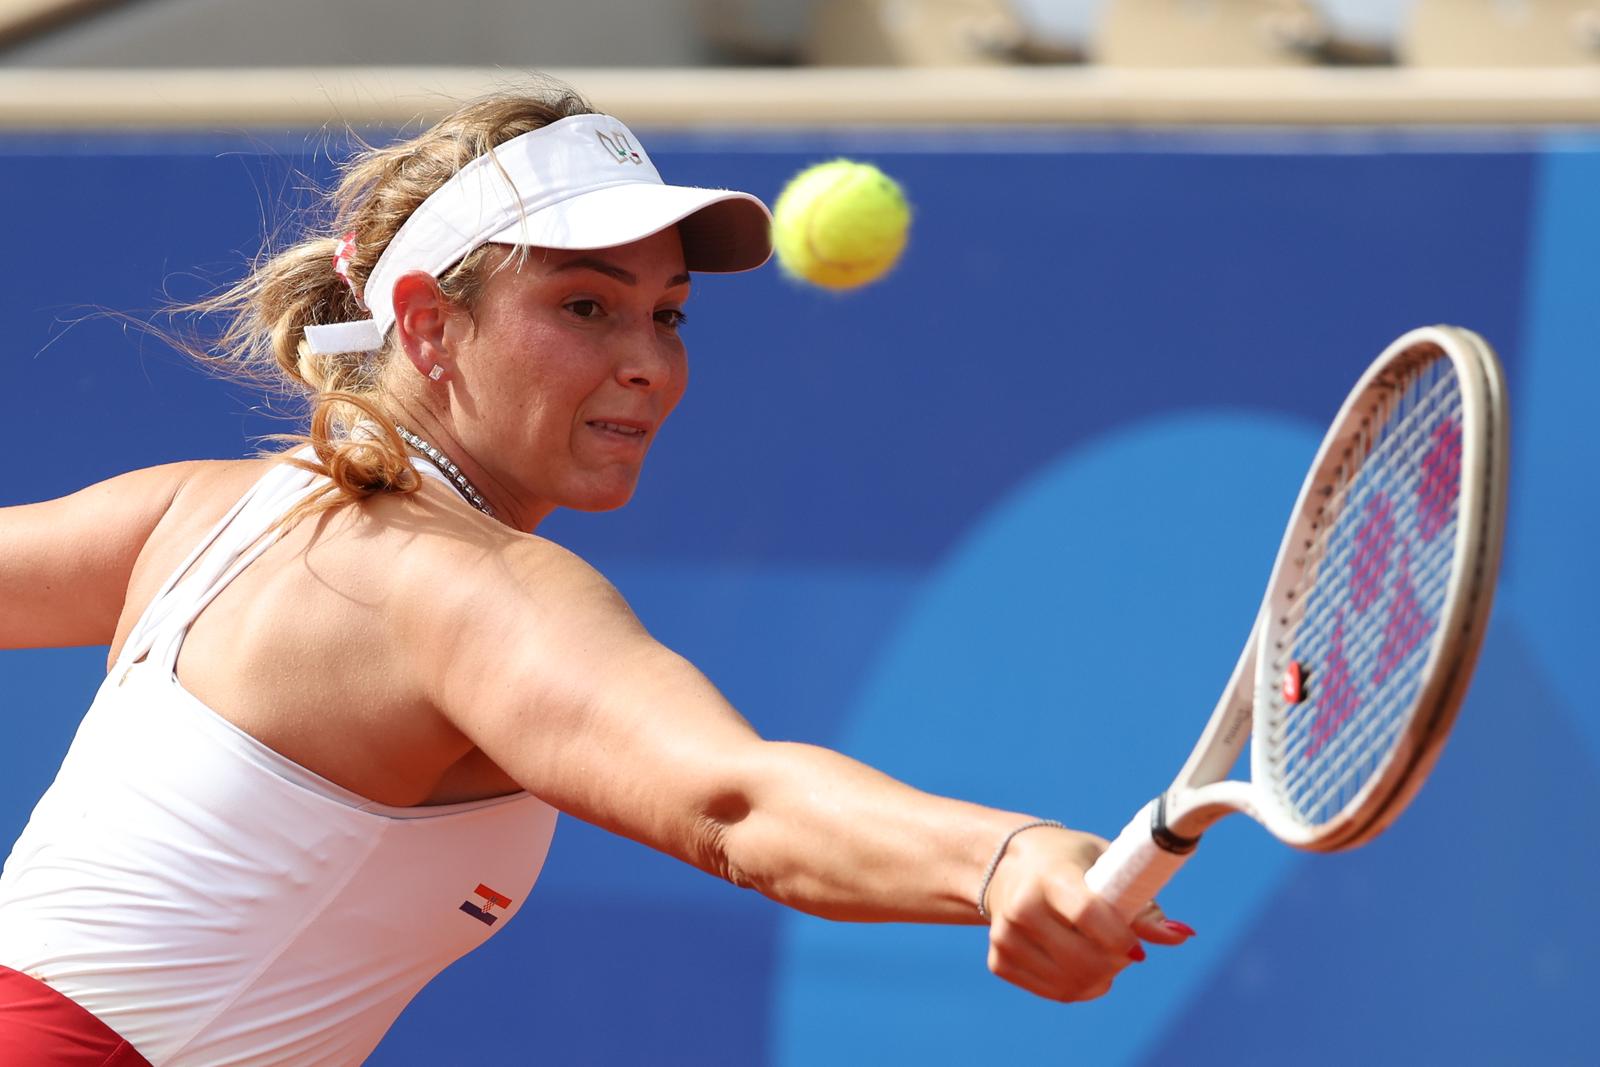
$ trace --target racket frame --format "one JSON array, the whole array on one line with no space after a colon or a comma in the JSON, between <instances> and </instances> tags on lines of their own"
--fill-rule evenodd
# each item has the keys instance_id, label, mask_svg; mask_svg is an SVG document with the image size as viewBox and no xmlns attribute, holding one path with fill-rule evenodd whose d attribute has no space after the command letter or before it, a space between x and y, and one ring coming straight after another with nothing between
<instances>
[{"instance_id":1,"label":"racket frame","mask_svg":"<svg viewBox=\"0 0 1600 1067\"><path fill-rule=\"evenodd\" d=\"M1362 845L1388 826L1415 794L1437 758L1457 712L1477 658L1490 609L1503 541L1508 443L1502 371L1491 349L1477 334L1459 327L1431 326L1410 331L1387 347L1352 389L1326 434L1299 494L1250 637L1197 744L1170 787L1139 812L1085 877L1090 887L1131 917L1178 870L1205 830L1226 814L1245 812L1285 843L1311 851L1334 851ZM1439 664L1449 642L1456 643L1442 669L1429 669L1404 735L1349 802L1329 821L1312 827L1294 816L1272 792L1267 762L1269 720L1254 709L1278 698L1272 654L1284 631L1290 593L1304 574L1306 541L1314 537L1315 496L1328 495L1350 450L1361 443L1363 409L1380 400L1397 368L1442 355L1451 360L1460 390L1463 433L1462 473L1455 536L1463 577L1448 590L1425 663ZM1252 740L1250 781L1227 778L1248 740Z\"/></svg>"},{"instance_id":2,"label":"racket frame","mask_svg":"<svg viewBox=\"0 0 1600 1067\"><path fill-rule=\"evenodd\" d=\"M1272 743L1268 716L1254 713L1251 780L1260 795L1254 817L1282 841L1305 850L1336 851L1365 843L1387 826L1412 798L1437 758L1458 710L1479 651L1498 569L1505 505L1505 433L1499 365L1477 334L1458 327L1432 326L1411 331L1390 345L1353 389L1333 423L1338 429L1325 439L1299 497L1269 582L1259 625L1254 708L1282 700L1272 655L1283 636L1292 594L1304 572L1303 545L1317 535L1315 497L1329 495L1350 452L1363 446L1363 411L1383 405L1392 380L1415 363L1443 357L1452 362L1461 400L1462 460L1454 555L1461 578L1448 589L1428 651L1422 686L1402 736L1337 816L1313 826L1298 819L1271 792L1268 759Z\"/></svg>"},{"instance_id":3,"label":"racket frame","mask_svg":"<svg viewBox=\"0 0 1600 1067\"><path fill-rule=\"evenodd\" d=\"M1389 348L1379 362L1384 371L1409 351L1435 349L1452 359L1461 392L1463 436L1461 491L1457 507L1456 554L1463 577L1448 593L1428 654L1427 683L1416 699L1416 708L1405 734L1338 817L1309 832L1298 821L1286 817L1278 804L1264 805L1267 828L1286 843L1313 851L1337 851L1364 845L1388 827L1413 798L1432 769L1452 727L1479 656L1493 596L1503 543L1509 449L1502 369L1486 342L1474 332L1458 327L1436 326L1412 331ZM1256 700L1274 699L1278 680L1265 671L1258 674ZM1264 744L1258 743L1252 751L1252 780L1266 781ZM1263 632L1260 654L1264 656L1278 630ZM1478 425L1482 433L1465 432Z\"/></svg>"}]
</instances>

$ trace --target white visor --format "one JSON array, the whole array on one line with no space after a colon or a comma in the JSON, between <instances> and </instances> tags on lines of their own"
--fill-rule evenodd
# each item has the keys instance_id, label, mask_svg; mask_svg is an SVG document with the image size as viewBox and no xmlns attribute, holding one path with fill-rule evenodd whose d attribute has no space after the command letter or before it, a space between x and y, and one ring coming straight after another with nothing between
<instances>
[{"instance_id":1,"label":"white visor","mask_svg":"<svg viewBox=\"0 0 1600 1067\"><path fill-rule=\"evenodd\" d=\"M604 249L634 242L677 225L689 271L734 272L760 267L771 255L770 214L758 198L741 192L666 185L633 134L620 121L605 115L579 115L514 138L470 162L418 206L389 242L364 286L362 297L373 318L353 322L306 326L307 345L318 355L379 350L394 319L393 288L400 277L418 269L437 277L481 244L496 243L568 250Z\"/></svg>"}]
</instances>

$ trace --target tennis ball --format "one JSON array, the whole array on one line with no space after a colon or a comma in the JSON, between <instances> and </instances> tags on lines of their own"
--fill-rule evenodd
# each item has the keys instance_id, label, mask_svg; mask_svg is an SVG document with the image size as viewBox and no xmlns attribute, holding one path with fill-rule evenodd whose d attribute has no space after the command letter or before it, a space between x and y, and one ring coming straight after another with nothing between
<instances>
[{"instance_id":1,"label":"tennis ball","mask_svg":"<svg viewBox=\"0 0 1600 1067\"><path fill-rule=\"evenodd\" d=\"M773 244L781 267L791 275L831 290L849 290L869 283L884 275L897 261L906 244L912 210L899 186L874 165L846 159L838 159L809 167L795 176L781 193L774 207Z\"/></svg>"}]
</instances>

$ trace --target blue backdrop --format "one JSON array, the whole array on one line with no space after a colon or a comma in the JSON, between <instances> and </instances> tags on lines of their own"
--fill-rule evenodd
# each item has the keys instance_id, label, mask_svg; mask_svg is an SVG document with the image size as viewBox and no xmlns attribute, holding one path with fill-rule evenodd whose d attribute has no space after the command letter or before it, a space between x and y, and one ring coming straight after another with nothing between
<instances>
[{"instance_id":1,"label":"blue backdrop","mask_svg":"<svg viewBox=\"0 0 1600 1067\"><path fill-rule=\"evenodd\" d=\"M1408 816L1368 850L1334 857L1293 854L1244 821L1222 824L1163 900L1201 936L1130 971L1106 1000L1068 1008L1032 999L987 975L981 930L841 926L801 917L569 820L560 826L546 873L517 923L423 992L374 1057L375 1064L556 1063L1251 1063L1442 1062L1591 1062L1591 999L1600 986L1599 707L1585 673L1595 646L1594 435L1583 431L1599 392L1600 139L1477 134L946 134L881 132L670 136L648 142L672 181L743 187L770 197L801 165L842 153L874 159L903 181L918 211L908 257L886 283L843 297L795 286L770 267L753 276L699 278L689 314L694 386L656 450L635 503L610 516L557 516L543 529L605 570L660 638L698 662L766 735L834 745L922 786L1112 832L1175 771L1221 687L1250 623L1286 513L1324 423L1366 362L1404 329L1440 320L1472 326L1496 344L1508 368L1515 417L1513 507L1502 585L1479 673L1445 758ZM0 505L49 497L134 466L194 456L238 456L282 424L248 391L214 382L102 309L136 315L235 275L329 153L308 141L129 135L0 139L0 181L12 267L0 293L9 442ZM103 650L0 653L0 838L10 841L47 782L103 669ZM1328 1006L1308 1044L1306 1005Z\"/></svg>"}]
</instances>

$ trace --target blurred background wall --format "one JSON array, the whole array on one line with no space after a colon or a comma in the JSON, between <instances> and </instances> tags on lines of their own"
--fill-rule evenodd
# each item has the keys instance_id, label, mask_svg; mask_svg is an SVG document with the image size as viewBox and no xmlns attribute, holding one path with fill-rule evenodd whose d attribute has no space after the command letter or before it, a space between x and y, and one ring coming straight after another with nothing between
<instances>
[{"instance_id":1,"label":"blurred background wall","mask_svg":"<svg viewBox=\"0 0 1600 1067\"><path fill-rule=\"evenodd\" d=\"M283 0L267 5L242 0L7 0L0 4L0 64L45 68L391 64L526 67L693 67L734 64L878 62L900 58L883 40L921 40L925 48L943 36L946 51L992 51L996 42L1011 45L1009 59L1060 60L1064 49L1097 59L1126 60L1126 26L1135 25L1133 50L1158 50L1168 37L1199 65L1299 38L1425 53L1449 37L1479 39L1504 59L1516 51L1517 38L1567 39L1573 55L1593 50L1597 28L1591 0L649 0L588 0L584 3L466 0L451 5L397 4L382 0Z\"/></svg>"},{"instance_id":2,"label":"blurred background wall","mask_svg":"<svg viewBox=\"0 0 1600 1067\"><path fill-rule=\"evenodd\" d=\"M9 64L33 66L398 63L529 66L704 65L737 60L724 45L740 38L765 45L769 58L804 54L817 2L810 0L597 0L584 3L529 3L524 0L467 0L451 5L395 4L386 0L278 0L270 5L236 0L88 0L77 16L12 48L3 60ZM1046 39L1081 40L1091 36L1112 0L1014 0L1010 14L1029 32ZM1413 0L1327 0L1323 9L1330 21L1348 33L1377 40L1398 36L1408 16ZM873 1L850 0L849 6L862 10Z\"/></svg>"},{"instance_id":3,"label":"blurred background wall","mask_svg":"<svg viewBox=\"0 0 1600 1067\"><path fill-rule=\"evenodd\" d=\"M922 787L1057 817L1109 835L1173 773L1221 687L1249 625L1289 505L1326 419L1365 364L1405 328L1444 320L1482 331L1506 361L1514 410L1512 516L1502 586L1478 676L1440 767L1408 816L1369 849L1342 857L1290 854L1249 824L1223 824L1164 899L1201 937L1129 971L1106 1000L1072 1008L1039 1002L987 976L981 930L841 926L803 918L567 819L522 918L422 994L372 1060L377 1064L1590 1063L1600 932L1586 912L1600 891L1600 707L1585 676L1595 651L1595 443L1600 141L1584 5L1454 2L1456 40L1544 29L1560 61L1529 65L1527 53L1421 69L1404 58L1426 4L1326 4L1333 35L1231 37L1235 60L1208 70L1148 64L1205 2L1134 11L1152 35L1122 67L1094 58L1111 4L1027 2L1006 11L1033 43L977 51L931 3L902 64L844 71L784 50L783 4L748 8L772 26L742 53L688 4L470 5L441 13L392 5L147 0L31 15L0 60L0 175L12 269L0 289L9 448L0 505L54 496L132 466L196 456L238 456L285 423L281 406L211 380L122 320L232 278L341 154L345 121L376 138L458 93L549 63L639 128L668 179L774 194L803 165L842 154L873 160L903 182L918 212L906 260L880 285L843 297L801 287L769 267L749 277L699 277L688 329L696 379L631 505L614 515L559 515L542 530L605 570L659 637L697 662L766 735L838 746ZM51 775L103 671L103 649L0 653L0 839L14 835ZM883 6L861 3L841 48L887 48ZM1305 5L1257 5L1249 14L1304 29ZM513 29L539 14L544 46L513 44ZM730 40L757 24L722 6Z\"/></svg>"}]
</instances>

